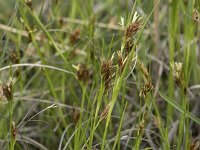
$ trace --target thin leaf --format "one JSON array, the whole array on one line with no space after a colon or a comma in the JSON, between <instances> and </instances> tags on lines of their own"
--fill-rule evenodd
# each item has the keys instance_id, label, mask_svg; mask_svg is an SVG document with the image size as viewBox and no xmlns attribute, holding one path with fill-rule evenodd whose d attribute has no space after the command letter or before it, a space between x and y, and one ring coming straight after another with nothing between
<instances>
[{"instance_id":1,"label":"thin leaf","mask_svg":"<svg viewBox=\"0 0 200 150\"><path fill-rule=\"evenodd\" d=\"M160 96L167 102L175 108L182 113L185 113L187 117L188 117L194 121L198 124L200 124L200 119L194 115L190 112L189 112L186 110L185 110L178 104L173 100L166 95L161 92L159 92Z\"/></svg>"}]
</instances>

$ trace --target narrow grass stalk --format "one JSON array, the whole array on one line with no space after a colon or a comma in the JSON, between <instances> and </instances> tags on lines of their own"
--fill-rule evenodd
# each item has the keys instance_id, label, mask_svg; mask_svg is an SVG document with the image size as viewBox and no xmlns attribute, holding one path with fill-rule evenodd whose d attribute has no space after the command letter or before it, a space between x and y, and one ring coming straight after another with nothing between
<instances>
[{"instance_id":1,"label":"narrow grass stalk","mask_svg":"<svg viewBox=\"0 0 200 150\"><path fill-rule=\"evenodd\" d=\"M158 120L160 123L158 127L161 134L162 140L163 142L162 143L163 149L170 150L170 144L168 138L168 132L166 132L167 130L166 131L162 122L160 114L158 109L154 98L153 99L153 104L156 114L158 118Z\"/></svg>"},{"instance_id":2,"label":"narrow grass stalk","mask_svg":"<svg viewBox=\"0 0 200 150\"><path fill-rule=\"evenodd\" d=\"M120 134L123 122L124 118L125 111L127 106L127 102L126 101L124 108L124 110L121 116L120 117L120 122L117 133L115 141L112 149L115 150L116 150L117 143L118 144L119 144L117 149L119 150L120 148L120 143L119 145L120 141L119 143L120 139Z\"/></svg>"},{"instance_id":3,"label":"narrow grass stalk","mask_svg":"<svg viewBox=\"0 0 200 150\"><path fill-rule=\"evenodd\" d=\"M13 134L13 99L12 98L8 100L9 102L9 117L10 115L9 119L10 131L10 141L9 148L10 150L14 150L16 140Z\"/></svg>"},{"instance_id":4,"label":"narrow grass stalk","mask_svg":"<svg viewBox=\"0 0 200 150\"><path fill-rule=\"evenodd\" d=\"M169 32L168 30L169 38L169 62L173 62L174 60L174 55L175 51L178 47L177 48L178 32L178 27L179 21L178 17L179 9L179 0L176 0L171 2L169 8L170 6L169 16L170 20L169 21ZM168 84L169 86L168 91L169 95L173 100L174 94L174 83L172 71L172 68L170 68L169 75ZM173 107L170 107L172 106L168 104L167 107L167 125L169 125L173 118Z\"/></svg>"}]
</instances>

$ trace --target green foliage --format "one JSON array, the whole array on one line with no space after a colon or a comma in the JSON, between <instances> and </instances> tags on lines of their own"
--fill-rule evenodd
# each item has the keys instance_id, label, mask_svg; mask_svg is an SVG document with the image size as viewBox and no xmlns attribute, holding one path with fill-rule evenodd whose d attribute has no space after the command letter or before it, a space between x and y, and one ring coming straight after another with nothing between
<instances>
[{"instance_id":1,"label":"green foliage","mask_svg":"<svg viewBox=\"0 0 200 150\"><path fill-rule=\"evenodd\" d=\"M199 1L186 1L182 0L166 1L153 0L155 1L103 0L99 1L95 0L51 0L45 1L33 0L19 0L15 1L7 0L0 3L0 29L1 33L0 50L0 145L2 149L18 150L25 149L57 149L61 150L106 149L118 150L123 149L168 149L191 149L196 150L198 147L200 118L199 113L200 61L199 46L200 28L200 8Z\"/></svg>"}]
</instances>

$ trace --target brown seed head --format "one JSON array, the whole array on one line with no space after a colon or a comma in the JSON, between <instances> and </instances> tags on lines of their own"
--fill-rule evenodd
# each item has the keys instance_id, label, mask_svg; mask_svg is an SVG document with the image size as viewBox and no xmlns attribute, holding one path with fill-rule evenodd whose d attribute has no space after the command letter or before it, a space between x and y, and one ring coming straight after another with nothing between
<instances>
[{"instance_id":1,"label":"brown seed head","mask_svg":"<svg viewBox=\"0 0 200 150\"><path fill-rule=\"evenodd\" d=\"M141 97L146 98L147 94L153 90L154 88L153 84L150 82L148 82L143 85L139 95Z\"/></svg>"},{"instance_id":2,"label":"brown seed head","mask_svg":"<svg viewBox=\"0 0 200 150\"><path fill-rule=\"evenodd\" d=\"M12 123L12 136L15 140L17 133L17 128L14 121Z\"/></svg>"},{"instance_id":3,"label":"brown seed head","mask_svg":"<svg viewBox=\"0 0 200 150\"><path fill-rule=\"evenodd\" d=\"M183 87L185 86L184 75L182 68L183 68L183 64L179 62L174 62L170 64L172 69L174 79L178 86Z\"/></svg>"},{"instance_id":4,"label":"brown seed head","mask_svg":"<svg viewBox=\"0 0 200 150\"><path fill-rule=\"evenodd\" d=\"M74 30L70 35L70 42L71 44L75 44L77 41L80 35L80 30L78 29Z\"/></svg>"},{"instance_id":5,"label":"brown seed head","mask_svg":"<svg viewBox=\"0 0 200 150\"><path fill-rule=\"evenodd\" d=\"M140 28L140 23L141 22L138 21L134 22L128 26L125 30L125 35L126 39L130 38L131 36L137 32Z\"/></svg>"},{"instance_id":6,"label":"brown seed head","mask_svg":"<svg viewBox=\"0 0 200 150\"><path fill-rule=\"evenodd\" d=\"M125 46L125 56L129 56L128 55L131 51L134 45L133 41L131 40L127 40Z\"/></svg>"},{"instance_id":7,"label":"brown seed head","mask_svg":"<svg viewBox=\"0 0 200 150\"><path fill-rule=\"evenodd\" d=\"M12 83L11 81L9 85L3 84L2 87L3 94L7 99L8 101L11 100L13 95L12 90Z\"/></svg>"},{"instance_id":8,"label":"brown seed head","mask_svg":"<svg viewBox=\"0 0 200 150\"><path fill-rule=\"evenodd\" d=\"M138 61L137 65L139 70L140 70L143 76L145 82L148 82L150 80L150 76L147 70L147 69L144 65L144 64L139 61Z\"/></svg>"},{"instance_id":9,"label":"brown seed head","mask_svg":"<svg viewBox=\"0 0 200 150\"><path fill-rule=\"evenodd\" d=\"M86 68L88 67L84 64L79 64L78 67L77 74L78 80L82 81L86 83L88 82L91 76L91 70L90 72L89 68Z\"/></svg>"},{"instance_id":10,"label":"brown seed head","mask_svg":"<svg viewBox=\"0 0 200 150\"><path fill-rule=\"evenodd\" d=\"M105 89L105 93L108 92L109 89L111 85L112 75L113 65L112 67L113 61L111 60L106 60L104 61L103 62L101 68L101 73L103 77Z\"/></svg>"},{"instance_id":11,"label":"brown seed head","mask_svg":"<svg viewBox=\"0 0 200 150\"><path fill-rule=\"evenodd\" d=\"M19 58L16 53L10 53L10 60L11 60L13 64L18 64L19 62Z\"/></svg>"}]
</instances>

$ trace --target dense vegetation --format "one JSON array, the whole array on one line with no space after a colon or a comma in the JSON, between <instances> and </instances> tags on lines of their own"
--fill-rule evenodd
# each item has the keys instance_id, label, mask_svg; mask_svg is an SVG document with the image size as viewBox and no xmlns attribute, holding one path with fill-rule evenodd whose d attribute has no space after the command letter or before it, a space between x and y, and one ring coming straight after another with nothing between
<instances>
[{"instance_id":1,"label":"dense vegetation","mask_svg":"<svg viewBox=\"0 0 200 150\"><path fill-rule=\"evenodd\" d=\"M57 149L76 150L87 149L91 150L104 149L118 150L123 149L136 149L197 150L200 146L200 44L200 0L149 0L145 1L139 0L21 0L0 0L0 94L0 149L19 150L31 149L52 150Z\"/></svg>"}]
</instances>

